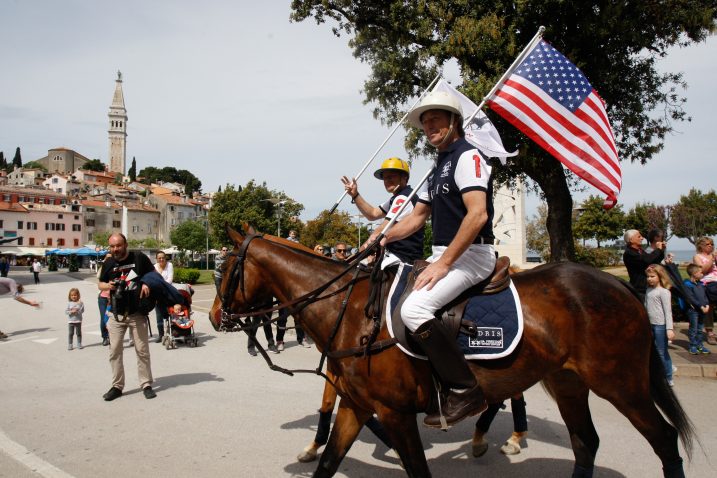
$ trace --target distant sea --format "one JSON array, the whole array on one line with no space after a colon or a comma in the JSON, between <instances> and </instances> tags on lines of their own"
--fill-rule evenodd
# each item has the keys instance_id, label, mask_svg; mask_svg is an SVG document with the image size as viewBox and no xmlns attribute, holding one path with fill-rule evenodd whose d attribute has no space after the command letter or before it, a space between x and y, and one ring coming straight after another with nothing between
<instances>
[{"instance_id":1,"label":"distant sea","mask_svg":"<svg viewBox=\"0 0 717 478\"><path fill-rule=\"evenodd\" d=\"M674 259L678 264L691 262L693 257L695 253L695 250L671 250L668 248L667 252L674 254ZM533 262L537 263L540 262L540 257L530 251L527 255L527 262Z\"/></svg>"},{"instance_id":2,"label":"distant sea","mask_svg":"<svg viewBox=\"0 0 717 478\"><path fill-rule=\"evenodd\" d=\"M667 252L674 254L674 261L678 263L691 262L696 252L694 249L690 250L670 250L668 247Z\"/></svg>"}]
</instances>

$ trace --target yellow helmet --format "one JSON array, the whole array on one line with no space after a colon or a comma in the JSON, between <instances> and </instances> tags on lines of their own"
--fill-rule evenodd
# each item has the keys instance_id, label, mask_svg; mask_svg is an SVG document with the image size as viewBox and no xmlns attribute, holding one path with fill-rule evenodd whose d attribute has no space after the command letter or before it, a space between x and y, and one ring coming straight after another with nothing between
<instances>
[{"instance_id":1,"label":"yellow helmet","mask_svg":"<svg viewBox=\"0 0 717 478\"><path fill-rule=\"evenodd\" d=\"M383 179L383 172L387 170L393 170L403 172L408 176L410 176L410 167L408 163L404 161L397 157L393 157L383 161L381 168L374 172L374 176L378 179Z\"/></svg>"}]
</instances>

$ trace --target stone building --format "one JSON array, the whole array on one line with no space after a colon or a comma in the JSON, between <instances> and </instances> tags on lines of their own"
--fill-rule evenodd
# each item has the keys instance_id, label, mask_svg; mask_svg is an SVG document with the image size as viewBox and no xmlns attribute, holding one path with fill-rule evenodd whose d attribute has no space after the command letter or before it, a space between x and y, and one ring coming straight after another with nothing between
<instances>
[{"instance_id":1,"label":"stone building","mask_svg":"<svg viewBox=\"0 0 717 478\"><path fill-rule=\"evenodd\" d=\"M148 198L149 204L160 211L159 240L162 242L171 243L170 234L173 229L180 224L188 220L195 220L205 217L205 212L202 205L186 197L173 194L151 194Z\"/></svg>"},{"instance_id":2,"label":"stone building","mask_svg":"<svg viewBox=\"0 0 717 478\"><path fill-rule=\"evenodd\" d=\"M24 187L41 185L44 180L45 180L46 174L41 168L21 168L15 167L15 169L7 175L8 180L7 184L11 186L19 186Z\"/></svg>"},{"instance_id":3,"label":"stone building","mask_svg":"<svg viewBox=\"0 0 717 478\"><path fill-rule=\"evenodd\" d=\"M35 161L45 167L48 173L52 173L56 172L61 173L72 173L86 164L89 160L88 158L73 150L62 147L48 150L48 155Z\"/></svg>"}]
</instances>

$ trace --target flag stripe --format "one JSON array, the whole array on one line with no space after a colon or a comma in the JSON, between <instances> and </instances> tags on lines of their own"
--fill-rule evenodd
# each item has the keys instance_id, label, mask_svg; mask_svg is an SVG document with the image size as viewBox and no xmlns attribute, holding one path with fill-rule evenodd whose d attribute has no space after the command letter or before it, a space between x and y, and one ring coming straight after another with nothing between
<instances>
[{"instance_id":1,"label":"flag stripe","mask_svg":"<svg viewBox=\"0 0 717 478\"><path fill-rule=\"evenodd\" d=\"M609 156L612 152L607 144L603 143L603 138L592 128L581 121L569 121L573 118L555 109L552 104L548 104L545 100L546 96L540 89L535 87L528 81L524 80L519 82L507 80L504 90L499 91L499 95L504 91L513 91L520 98L515 98L514 103L522 109L538 112L538 119L542 111L555 121L554 126L565 130L559 140L573 143L590 156L585 156L577 152L575 153L582 157L594 167L601 170L605 176L614 176L605 170L604 163L613 162ZM563 108L558 103L557 108Z\"/></svg>"},{"instance_id":2,"label":"flag stripe","mask_svg":"<svg viewBox=\"0 0 717 478\"><path fill-rule=\"evenodd\" d=\"M548 142L556 142L568 150L567 154L574 156L576 160L584 161L608 181L612 183L617 190L620 186L619 181L605 166L605 162L610 161L605 150L600 147L595 140L596 134L591 128L586 127L580 128L573 122L567 121L565 116L556 111L528 86L513 82L506 83L505 87L499 91L497 98L503 98L521 112L532 120L531 123L545 135Z\"/></svg>"},{"instance_id":3,"label":"flag stripe","mask_svg":"<svg viewBox=\"0 0 717 478\"><path fill-rule=\"evenodd\" d=\"M601 103L598 105L595 100L601 101L594 90L592 94L588 96L584 104L589 111L586 110L581 107L577 110L576 115L580 116L583 115L589 116L593 122L591 125L601 135L608 146L613 152L615 160L617 161L618 155L614 141L614 137L607 117ZM596 115L596 119L592 117Z\"/></svg>"},{"instance_id":4,"label":"flag stripe","mask_svg":"<svg viewBox=\"0 0 717 478\"><path fill-rule=\"evenodd\" d=\"M533 110L539 112L546 112L556 121L565 126L570 132L579 137L584 134L588 134L592 140L590 146L599 154L606 153L605 160L610 162L613 151L610 145L610 140L601 134L601 129L598 127L594 127L595 123L594 119L587 117L590 121L583 121L580 117L578 122L572 117L565 114L568 113L561 105L557 105L538 88L528 81L514 81L508 80L505 86L514 87L535 103L531 105L528 101L524 101L526 108L529 107ZM579 109L575 111L583 111Z\"/></svg>"},{"instance_id":5,"label":"flag stripe","mask_svg":"<svg viewBox=\"0 0 717 478\"><path fill-rule=\"evenodd\" d=\"M547 142L539 135L535 133L533 129L527 125L517 116L503 107L505 103L497 98L493 100L488 100L489 107L502 116L522 132L535 141L540 146L562 162L568 168L580 177L584 179L611 198L615 196L615 192L610 188L606 186L604 182L599 180L573 162L569 160Z\"/></svg>"},{"instance_id":6,"label":"flag stripe","mask_svg":"<svg viewBox=\"0 0 717 478\"><path fill-rule=\"evenodd\" d=\"M543 39L526 54L525 58L511 72L509 77L488 102L489 106L560 161L573 172L607 195L606 208L614 204L622 186L622 175L615 139L607 114L603 100L578 68Z\"/></svg>"}]
</instances>

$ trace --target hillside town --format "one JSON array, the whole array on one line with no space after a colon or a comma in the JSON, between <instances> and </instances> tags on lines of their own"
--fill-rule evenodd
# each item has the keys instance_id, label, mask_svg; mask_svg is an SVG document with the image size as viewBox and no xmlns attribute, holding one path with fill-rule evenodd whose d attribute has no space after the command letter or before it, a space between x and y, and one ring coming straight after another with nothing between
<instances>
[{"instance_id":1,"label":"hillside town","mask_svg":"<svg viewBox=\"0 0 717 478\"><path fill-rule=\"evenodd\" d=\"M32 167L15 166L11 172L0 170L0 255L6 256L12 264L22 263L32 257L44 257L47 250L68 248L95 247L97 237L119 232L129 235L135 241L147 241L156 245L170 244L170 231L184 221L206 218L211 204L211 195L194 192L186 194L184 185L174 182L140 183L141 177L133 181L126 173L127 112L125 108L121 74L119 71L109 112L109 160L104 172L83 169L90 159L78 152L66 147L56 147L48 150L47 155L29 162Z\"/></svg>"}]
</instances>

